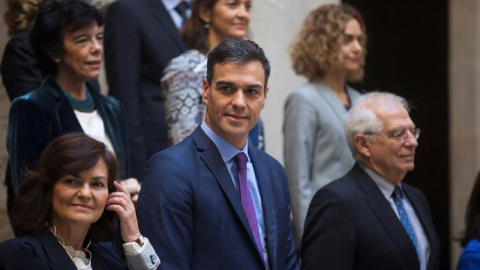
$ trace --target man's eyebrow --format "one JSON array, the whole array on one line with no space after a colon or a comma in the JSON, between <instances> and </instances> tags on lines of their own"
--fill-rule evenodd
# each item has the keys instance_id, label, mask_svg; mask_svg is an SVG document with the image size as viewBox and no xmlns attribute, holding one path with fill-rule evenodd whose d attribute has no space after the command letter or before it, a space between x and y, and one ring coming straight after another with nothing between
<instances>
[{"instance_id":1,"label":"man's eyebrow","mask_svg":"<svg viewBox=\"0 0 480 270\"><path fill-rule=\"evenodd\" d=\"M236 87L236 84L232 82L228 81L220 80L215 83L216 86L232 86ZM263 85L259 83L254 83L247 85L246 88L263 88Z\"/></svg>"},{"instance_id":2,"label":"man's eyebrow","mask_svg":"<svg viewBox=\"0 0 480 270\"><path fill-rule=\"evenodd\" d=\"M235 84L231 82L227 81L219 80L221 81L217 81L216 84L217 85L223 85L234 86Z\"/></svg>"},{"instance_id":3,"label":"man's eyebrow","mask_svg":"<svg viewBox=\"0 0 480 270\"><path fill-rule=\"evenodd\" d=\"M251 84L247 85L247 88L263 88L263 85L259 83L253 83L255 84Z\"/></svg>"}]
</instances>

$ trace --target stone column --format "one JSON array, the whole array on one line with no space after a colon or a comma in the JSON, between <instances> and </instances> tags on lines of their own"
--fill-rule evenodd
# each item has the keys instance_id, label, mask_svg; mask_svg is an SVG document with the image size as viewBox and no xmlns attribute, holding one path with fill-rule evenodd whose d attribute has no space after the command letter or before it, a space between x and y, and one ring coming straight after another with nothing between
<instances>
[{"instance_id":1,"label":"stone column","mask_svg":"<svg viewBox=\"0 0 480 270\"><path fill-rule=\"evenodd\" d=\"M452 0L449 4L450 22L449 20L450 35L449 39L450 55L449 93L450 99L450 180L451 194L450 221L452 239L459 237L464 227L464 216L467 203L476 175L480 168L480 112L478 104L480 96L480 2L476 0ZM461 250L459 243L453 240L449 243L451 247L451 270L455 267Z\"/></svg>"}]
</instances>

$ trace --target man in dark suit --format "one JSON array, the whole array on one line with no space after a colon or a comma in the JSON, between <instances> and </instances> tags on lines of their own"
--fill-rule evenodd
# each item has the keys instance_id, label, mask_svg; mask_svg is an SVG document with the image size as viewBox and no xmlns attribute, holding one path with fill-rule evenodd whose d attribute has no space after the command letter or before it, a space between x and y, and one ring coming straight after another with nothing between
<instances>
[{"instance_id":1,"label":"man in dark suit","mask_svg":"<svg viewBox=\"0 0 480 270\"><path fill-rule=\"evenodd\" d=\"M140 230L148 237L162 260L162 266L167 269L298 269L297 265L290 214L290 200L285 172L280 163L264 152L253 147L247 140L249 130L255 126L267 98L270 67L262 49L254 42L245 40L225 40L208 54L207 75L203 83L203 100L206 104L206 119L193 133L178 144L153 156L147 166L138 204Z\"/></svg>"},{"instance_id":2,"label":"man in dark suit","mask_svg":"<svg viewBox=\"0 0 480 270\"><path fill-rule=\"evenodd\" d=\"M347 140L357 162L348 174L319 190L313 198L308 211L303 238L302 257L302 268L307 269L329 269L340 270L355 269L422 270L427 269L431 270L439 268L439 241L433 225L427 200L421 191L401 181L408 172L414 169L414 156L420 131L409 117L409 107L404 99L393 94L376 92L368 94L361 98L348 113L345 126Z\"/></svg>"},{"instance_id":3,"label":"man in dark suit","mask_svg":"<svg viewBox=\"0 0 480 270\"><path fill-rule=\"evenodd\" d=\"M147 160L155 153L167 147L167 129L165 116L164 101L161 95L160 81L164 67L168 64L171 59L181 54L185 49L176 24L180 27L187 14L184 8L181 12L172 2L184 2L179 0L119 0L111 4L106 15L105 30L105 58L106 70L109 87L109 94L117 98L121 103L126 112L129 136L131 168L132 176L141 180Z\"/></svg>"}]
</instances>

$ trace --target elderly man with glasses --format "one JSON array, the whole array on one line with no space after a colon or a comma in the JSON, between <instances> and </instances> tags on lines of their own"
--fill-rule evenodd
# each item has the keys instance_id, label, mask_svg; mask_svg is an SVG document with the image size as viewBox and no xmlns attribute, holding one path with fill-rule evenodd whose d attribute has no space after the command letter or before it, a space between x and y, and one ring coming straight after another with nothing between
<instances>
[{"instance_id":1,"label":"elderly man with glasses","mask_svg":"<svg viewBox=\"0 0 480 270\"><path fill-rule=\"evenodd\" d=\"M303 238L302 257L302 269L387 269L391 270L410 269L438 269L440 256L438 239L432 220L427 200L421 191L403 182L406 173L414 169L414 158L420 132L409 116L409 105L402 97L387 93L374 92L364 96L350 109L345 122L346 137L353 155L357 162L349 173L318 191L311 202L307 216Z\"/></svg>"}]
</instances>

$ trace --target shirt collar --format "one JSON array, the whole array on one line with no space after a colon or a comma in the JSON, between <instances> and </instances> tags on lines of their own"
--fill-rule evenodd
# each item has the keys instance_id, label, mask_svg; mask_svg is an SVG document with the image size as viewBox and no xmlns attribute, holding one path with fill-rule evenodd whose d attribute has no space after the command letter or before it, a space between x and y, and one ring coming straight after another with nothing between
<instances>
[{"instance_id":1,"label":"shirt collar","mask_svg":"<svg viewBox=\"0 0 480 270\"><path fill-rule=\"evenodd\" d=\"M202 130L206 133L206 134L213 142L216 146L220 153L224 162L226 163L233 159L238 153L242 152L246 154L247 158L247 162L249 162L250 158L248 154L248 138L247 140L244 147L240 150L239 150L229 143L222 138L211 129L205 121L203 121L201 125Z\"/></svg>"},{"instance_id":2,"label":"shirt collar","mask_svg":"<svg viewBox=\"0 0 480 270\"><path fill-rule=\"evenodd\" d=\"M382 193L387 199L391 198L395 187L395 185L390 181L366 165L360 162L358 162L358 163L363 170L368 174L379 188ZM400 188L401 187L401 183L399 183Z\"/></svg>"},{"instance_id":3,"label":"shirt collar","mask_svg":"<svg viewBox=\"0 0 480 270\"><path fill-rule=\"evenodd\" d=\"M170 11L174 9L182 0L161 0L163 4L167 10L168 11ZM188 0L184 0L186 1L185 2L190 3L192 2Z\"/></svg>"}]
</instances>

